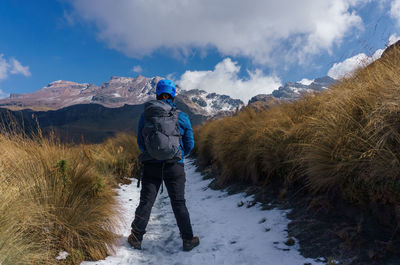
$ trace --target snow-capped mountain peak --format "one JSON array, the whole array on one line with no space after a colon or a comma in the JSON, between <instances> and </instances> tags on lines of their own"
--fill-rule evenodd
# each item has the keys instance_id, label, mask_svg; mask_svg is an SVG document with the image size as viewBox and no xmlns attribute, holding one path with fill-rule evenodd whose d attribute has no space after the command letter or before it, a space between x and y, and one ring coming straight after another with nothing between
<instances>
[{"instance_id":1,"label":"snow-capped mountain peak","mask_svg":"<svg viewBox=\"0 0 400 265\"><path fill-rule=\"evenodd\" d=\"M70 81L59 80L49 83L47 86L32 93L22 94L13 94L7 99L0 100L0 106L16 109L22 109L26 108L37 109L58 109L77 104L86 104L95 103L112 108L120 107L126 104L131 105L137 105L142 104L151 99L155 99L156 85L162 78L157 76L152 78L147 78L140 75L137 78L112 76L108 81L98 86L87 83L78 83ZM186 91L177 86L177 101L180 101L187 105L194 113L206 116L212 116L233 111L239 108L243 105L242 101L233 99L225 95L220 95L199 90Z\"/></svg>"},{"instance_id":2,"label":"snow-capped mountain peak","mask_svg":"<svg viewBox=\"0 0 400 265\"><path fill-rule=\"evenodd\" d=\"M215 115L219 113L223 113L225 114L240 109L244 104L241 100L237 99L233 99L230 97L225 95L221 95L214 93L209 93L203 90L195 89L193 90L181 90L179 94L180 99L193 109L196 114L207 115L205 116Z\"/></svg>"},{"instance_id":3,"label":"snow-capped mountain peak","mask_svg":"<svg viewBox=\"0 0 400 265\"><path fill-rule=\"evenodd\" d=\"M299 98L303 93L312 92L319 92L325 89L336 82L336 80L328 76L323 77L310 80L304 79L298 82L286 82L285 85L280 87L276 90L272 92L272 96L281 99L287 99L289 100Z\"/></svg>"}]
</instances>

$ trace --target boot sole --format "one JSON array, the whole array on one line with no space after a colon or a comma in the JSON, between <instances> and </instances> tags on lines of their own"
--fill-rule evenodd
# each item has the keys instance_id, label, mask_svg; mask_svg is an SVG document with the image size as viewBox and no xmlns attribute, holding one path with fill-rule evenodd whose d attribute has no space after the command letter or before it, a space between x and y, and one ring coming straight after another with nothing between
<instances>
[{"instance_id":1,"label":"boot sole","mask_svg":"<svg viewBox=\"0 0 400 265\"><path fill-rule=\"evenodd\" d=\"M139 246L137 245L130 244L131 247L135 249L140 250L142 249L140 244Z\"/></svg>"}]
</instances>

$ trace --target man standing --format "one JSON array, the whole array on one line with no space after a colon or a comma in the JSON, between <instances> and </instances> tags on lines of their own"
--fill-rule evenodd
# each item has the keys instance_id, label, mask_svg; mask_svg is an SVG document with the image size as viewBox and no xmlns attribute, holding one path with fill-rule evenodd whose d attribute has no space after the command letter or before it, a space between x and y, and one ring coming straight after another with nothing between
<instances>
[{"instance_id":1,"label":"man standing","mask_svg":"<svg viewBox=\"0 0 400 265\"><path fill-rule=\"evenodd\" d=\"M170 80L165 79L159 81L156 88L157 100L153 100L146 103L144 112L141 116L139 121L137 141L140 149L142 153L139 158L143 165L141 177L142 186L139 205L136 210L135 214L135 218L131 226L132 227L131 234L128 238L130 245L136 249L141 249L141 244L146 227L149 220L152 207L154 203L160 187L163 189L163 182L165 183L171 203L172 207L183 242L183 251L189 251L199 245L199 238L193 236L192 228L188 211L186 206L184 194L185 184L186 179L184 169L183 157L189 154L193 148L194 144L193 133L189 118L186 113L177 110L175 104L173 103L176 92L175 84Z\"/></svg>"}]
</instances>

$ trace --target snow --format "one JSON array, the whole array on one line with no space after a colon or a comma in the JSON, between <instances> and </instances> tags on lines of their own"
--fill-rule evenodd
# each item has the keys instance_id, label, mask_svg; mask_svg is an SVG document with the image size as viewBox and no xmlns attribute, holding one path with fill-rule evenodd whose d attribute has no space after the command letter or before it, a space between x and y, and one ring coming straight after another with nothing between
<instances>
[{"instance_id":1,"label":"snow","mask_svg":"<svg viewBox=\"0 0 400 265\"><path fill-rule=\"evenodd\" d=\"M286 217L288 210L271 209L263 211L258 203L252 207L246 207L254 198L246 197L244 193L229 195L224 191L211 190L208 185L212 180L203 180L201 174L197 172L192 160L188 160L185 164L186 178L186 197L194 232L200 239L200 246L189 252L182 252L182 244L166 190L159 195L152 210L152 214L142 246L143 250L136 250L130 247L126 241L130 231L130 224L134 217L134 213L139 201L140 190L136 186L135 182L129 185L122 185L118 192L120 201L124 208L124 223L121 228L122 239L118 246L115 255L107 257L105 260L92 262L83 262L82 265L151 264L180 264L201 265L205 264L254 265L263 265L322 264L312 259L306 259L299 254L297 242L294 246L288 247L284 243L287 239L287 226L289 221Z\"/></svg>"},{"instance_id":2,"label":"snow","mask_svg":"<svg viewBox=\"0 0 400 265\"><path fill-rule=\"evenodd\" d=\"M308 85L307 86L312 84L315 80L313 78L312 80L305 78L304 78L301 80L297 82L304 85Z\"/></svg>"},{"instance_id":3,"label":"snow","mask_svg":"<svg viewBox=\"0 0 400 265\"><path fill-rule=\"evenodd\" d=\"M289 89L291 89L294 93L299 94L306 93L310 93L314 91L313 89L298 87L289 87Z\"/></svg>"},{"instance_id":4,"label":"snow","mask_svg":"<svg viewBox=\"0 0 400 265\"><path fill-rule=\"evenodd\" d=\"M69 255L69 253L65 251L61 251L63 252L59 252L58 256L55 258L58 260L65 260Z\"/></svg>"},{"instance_id":5,"label":"snow","mask_svg":"<svg viewBox=\"0 0 400 265\"><path fill-rule=\"evenodd\" d=\"M74 104L80 104L84 102L90 102L92 98L92 96L88 96L84 97L80 97L75 99L71 102L69 104L73 105Z\"/></svg>"},{"instance_id":6,"label":"snow","mask_svg":"<svg viewBox=\"0 0 400 265\"><path fill-rule=\"evenodd\" d=\"M295 93L299 94L303 91L305 90L303 88L293 87L289 87L290 91L291 90Z\"/></svg>"},{"instance_id":7,"label":"snow","mask_svg":"<svg viewBox=\"0 0 400 265\"><path fill-rule=\"evenodd\" d=\"M190 97L190 100L193 101L193 98L199 98L205 101L207 105L204 107L202 107L197 104L198 108L203 111L200 111L202 114L210 116L222 111L233 111L235 110L237 106L234 106L224 101L217 97L211 98L207 98L207 94L208 96L210 94L205 92L206 91L201 91L201 93Z\"/></svg>"},{"instance_id":8,"label":"snow","mask_svg":"<svg viewBox=\"0 0 400 265\"><path fill-rule=\"evenodd\" d=\"M134 81L135 80L134 78L124 77L114 77L116 76L112 77L111 81L115 81L113 82L117 81L124 84L130 83Z\"/></svg>"},{"instance_id":9,"label":"snow","mask_svg":"<svg viewBox=\"0 0 400 265\"><path fill-rule=\"evenodd\" d=\"M80 85L85 86L83 85L88 85L88 83L79 83L71 81L61 80L58 80L54 81L48 84L51 86L62 85Z\"/></svg>"}]
</instances>

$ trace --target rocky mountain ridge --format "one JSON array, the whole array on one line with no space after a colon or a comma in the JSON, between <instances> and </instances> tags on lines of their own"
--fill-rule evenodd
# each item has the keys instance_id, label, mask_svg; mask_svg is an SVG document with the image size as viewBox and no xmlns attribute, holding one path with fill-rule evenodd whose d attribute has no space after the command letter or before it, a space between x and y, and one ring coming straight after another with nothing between
<instances>
[{"instance_id":1,"label":"rocky mountain ridge","mask_svg":"<svg viewBox=\"0 0 400 265\"><path fill-rule=\"evenodd\" d=\"M310 84L306 84L299 82L286 82L285 85L280 87L276 90L272 92L272 96L276 97L276 98L289 100L299 98L302 94L312 92L320 92L327 88L336 82L336 80L328 76L324 76L326 77L317 78L313 80Z\"/></svg>"},{"instance_id":2,"label":"rocky mountain ridge","mask_svg":"<svg viewBox=\"0 0 400 265\"><path fill-rule=\"evenodd\" d=\"M39 90L32 93L22 94L11 94L9 98L0 100L0 107L3 107L15 110L23 109L44 110L56 110L75 105L82 104L99 104L109 108L118 108L127 105L140 105L151 99L155 99L155 88L158 81L163 78L159 77L147 78L140 75L136 78L126 77L118 77L114 76L108 81L98 86L87 83L79 83L61 80L52 82L47 86ZM228 96L214 93L210 93L200 90L191 90L187 91L178 87L176 98L185 104L196 114L207 116L212 116L224 114L241 108L243 105L243 101L233 99Z\"/></svg>"},{"instance_id":3,"label":"rocky mountain ridge","mask_svg":"<svg viewBox=\"0 0 400 265\"><path fill-rule=\"evenodd\" d=\"M42 110L56 110L75 105L82 104L99 104L109 108L117 108L126 105L140 105L151 99L155 98L155 88L158 81L163 78L157 76L149 78L140 75L135 78L129 77L120 77L114 76L109 80L99 86L88 83L78 83L70 81L59 80L50 83L46 86L32 93L22 94L11 94L9 98L0 100L0 107L3 107L15 110L25 109ZM232 98L226 95L221 95L214 93L209 93L203 90L185 90L177 86L177 100L188 106L194 114L210 117L229 114L233 111L239 110L244 104L241 100ZM288 82L270 94L263 94L257 95L250 100L247 104L259 104L262 102L275 102L278 100L291 100L299 98L303 94L307 92L320 92L336 82L337 81L327 76L314 79L308 83L300 82Z\"/></svg>"},{"instance_id":4,"label":"rocky mountain ridge","mask_svg":"<svg viewBox=\"0 0 400 265\"><path fill-rule=\"evenodd\" d=\"M264 108L277 103L282 100L294 100L300 98L304 93L320 92L326 89L338 81L328 76L323 77L317 78L306 83L304 82L286 82L284 86L282 86L275 90L270 94L260 94L253 97L248 101L248 105L258 108Z\"/></svg>"}]
</instances>

